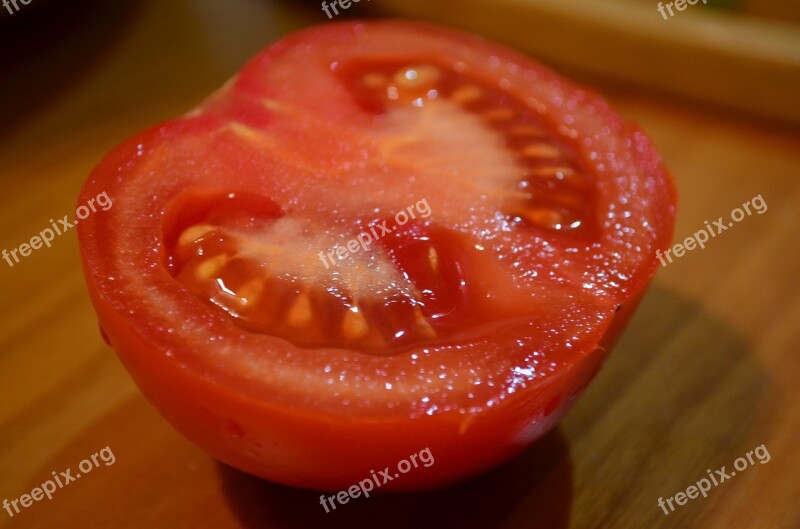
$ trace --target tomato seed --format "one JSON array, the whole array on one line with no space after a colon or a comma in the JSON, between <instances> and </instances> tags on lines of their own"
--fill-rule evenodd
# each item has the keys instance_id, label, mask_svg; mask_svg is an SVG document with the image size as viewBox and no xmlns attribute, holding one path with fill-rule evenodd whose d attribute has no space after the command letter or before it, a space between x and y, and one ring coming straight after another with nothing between
<instances>
[{"instance_id":1,"label":"tomato seed","mask_svg":"<svg viewBox=\"0 0 800 529\"><path fill-rule=\"evenodd\" d=\"M563 218L561 214L551 209L543 209L532 209L524 211L518 214L522 219L541 228L552 229L556 229L560 228L563 222Z\"/></svg>"},{"instance_id":2,"label":"tomato seed","mask_svg":"<svg viewBox=\"0 0 800 529\"><path fill-rule=\"evenodd\" d=\"M457 104L467 104L472 103L482 98L484 94L482 89L474 85L465 85L454 90L450 96L450 99Z\"/></svg>"},{"instance_id":3,"label":"tomato seed","mask_svg":"<svg viewBox=\"0 0 800 529\"><path fill-rule=\"evenodd\" d=\"M373 89L377 89L385 87L389 82L386 76L381 74L375 73L371 73L363 76L363 82L366 87Z\"/></svg>"},{"instance_id":4,"label":"tomato seed","mask_svg":"<svg viewBox=\"0 0 800 529\"><path fill-rule=\"evenodd\" d=\"M312 319L312 310L309 298L305 293L300 293L295 300L287 314L286 322L293 327L303 327L308 325Z\"/></svg>"},{"instance_id":5,"label":"tomato seed","mask_svg":"<svg viewBox=\"0 0 800 529\"><path fill-rule=\"evenodd\" d=\"M526 137L530 137L537 138L546 137L546 131L539 127L531 125L519 125L512 127L509 131L509 133L514 136Z\"/></svg>"},{"instance_id":6,"label":"tomato seed","mask_svg":"<svg viewBox=\"0 0 800 529\"><path fill-rule=\"evenodd\" d=\"M414 330L421 336L427 339L436 338L436 332L422 313L419 307L414 307Z\"/></svg>"},{"instance_id":7,"label":"tomato seed","mask_svg":"<svg viewBox=\"0 0 800 529\"><path fill-rule=\"evenodd\" d=\"M213 226L202 224L194 225L187 228L182 232L178 240L178 244L182 246L187 246L199 240L209 233L214 231L217 229Z\"/></svg>"},{"instance_id":8,"label":"tomato seed","mask_svg":"<svg viewBox=\"0 0 800 529\"><path fill-rule=\"evenodd\" d=\"M262 278L257 278L249 281L235 291L237 292L238 300L243 306L251 307L257 303L263 291L264 285Z\"/></svg>"},{"instance_id":9,"label":"tomato seed","mask_svg":"<svg viewBox=\"0 0 800 529\"><path fill-rule=\"evenodd\" d=\"M438 271L439 260L438 253L435 248L431 246L428 251L428 259L432 269L434 272Z\"/></svg>"},{"instance_id":10,"label":"tomato seed","mask_svg":"<svg viewBox=\"0 0 800 529\"><path fill-rule=\"evenodd\" d=\"M359 311L358 307L354 307L345 313L342 324L342 333L344 337L350 340L355 340L363 337L367 335L369 331L369 326L366 319L363 314Z\"/></svg>"},{"instance_id":11,"label":"tomato seed","mask_svg":"<svg viewBox=\"0 0 800 529\"><path fill-rule=\"evenodd\" d=\"M523 156L531 158L559 158L562 154L559 148L547 143L537 143L525 147L522 151Z\"/></svg>"},{"instance_id":12,"label":"tomato seed","mask_svg":"<svg viewBox=\"0 0 800 529\"><path fill-rule=\"evenodd\" d=\"M513 110L506 107L498 107L485 112L482 115L483 119L492 122L500 122L512 120L516 115Z\"/></svg>"},{"instance_id":13,"label":"tomato seed","mask_svg":"<svg viewBox=\"0 0 800 529\"><path fill-rule=\"evenodd\" d=\"M207 259L199 264L195 269L195 277L201 281L206 281L217 277L222 269L226 264L228 260L228 255L222 254L211 258Z\"/></svg>"},{"instance_id":14,"label":"tomato seed","mask_svg":"<svg viewBox=\"0 0 800 529\"><path fill-rule=\"evenodd\" d=\"M441 71L437 68L427 65L420 65L402 69L395 74L394 81L397 86L404 89L413 90L423 88L432 88L434 84L438 81L441 75Z\"/></svg>"}]
</instances>

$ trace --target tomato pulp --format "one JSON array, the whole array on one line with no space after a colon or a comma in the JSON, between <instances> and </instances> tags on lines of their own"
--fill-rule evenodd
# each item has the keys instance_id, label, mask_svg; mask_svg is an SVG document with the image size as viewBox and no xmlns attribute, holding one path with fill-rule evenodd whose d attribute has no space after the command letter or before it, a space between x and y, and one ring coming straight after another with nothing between
<instances>
[{"instance_id":1,"label":"tomato pulp","mask_svg":"<svg viewBox=\"0 0 800 529\"><path fill-rule=\"evenodd\" d=\"M178 430L220 460L266 479L294 486L341 490L427 447L436 461L389 482L381 490L421 489L454 482L512 457L554 426L595 375L657 269L656 251L670 245L676 202L671 178L649 139L595 95L512 50L457 31L412 22L376 21L329 24L292 34L255 57L229 83L185 117L168 121L129 139L107 155L89 177L79 200L107 191L116 206L78 225L80 248L89 291L105 335L145 395Z\"/></svg>"}]
</instances>

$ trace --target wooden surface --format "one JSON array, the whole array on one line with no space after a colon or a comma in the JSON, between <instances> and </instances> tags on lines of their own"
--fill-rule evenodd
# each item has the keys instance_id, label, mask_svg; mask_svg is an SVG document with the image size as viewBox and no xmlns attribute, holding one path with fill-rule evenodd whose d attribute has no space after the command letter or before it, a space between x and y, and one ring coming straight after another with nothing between
<instances>
[{"instance_id":1,"label":"wooden surface","mask_svg":"<svg viewBox=\"0 0 800 529\"><path fill-rule=\"evenodd\" d=\"M0 508L0 528L310 528L327 527L612 528L795 529L800 527L800 395L798 391L800 319L798 230L800 205L800 132L617 85L598 84L614 105L649 131L677 178L681 199L677 236L680 240L760 193L769 211L751 217L661 271L623 339L603 371L560 427L520 458L495 471L448 490L433 493L361 499L332 514L324 514L316 494L264 483L215 462L172 430L140 395L111 350L102 343L83 283L73 231L11 268L0 260L0 499L13 499L109 445L116 463L98 468L12 518ZM255 51L294 27L325 20L315 1L308 11L260 0L151 2L66 3L55 24L39 17L26 29L0 25L4 61L0 74L0 171L4 201L0 213L0 249L16 247L73 209L79 185L102 155L123 138L159 120L181 114L222 83ZM772 457L768 463L755 465L666 517L657 505L658 498L672 496L707 475L705 469L731 468L734 460L763 443Z\"/></svg>"},{"instance_id":2,"label":"wooden surface","mask_svg":"<svg viewBox=\"0 0 800 529\"><path fill-rule=\"evenodd\" d=\"M451 0L383 0L383 4L406 16L420 17L457 25L499 40L556 64L579 69L612 79L620 79L667 94L675 94L800 126L800 26L797 22L800 6L779 6L775 1L759 0L761 10L746 5L739 10L706 8L698 1L694 6L684 3L682 12L673 7L662 16L657 9L658 0L459 0L456 10ZM782 11L781 18L756 17L752 12L771 12ZM739 0L717 0L717 4L739 4Z\"/></svg>"}]
</instances>

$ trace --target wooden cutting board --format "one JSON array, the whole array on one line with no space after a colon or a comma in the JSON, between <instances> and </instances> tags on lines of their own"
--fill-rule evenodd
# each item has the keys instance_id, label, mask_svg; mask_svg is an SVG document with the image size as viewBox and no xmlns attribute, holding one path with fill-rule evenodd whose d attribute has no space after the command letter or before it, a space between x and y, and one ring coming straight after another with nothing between
<instances>
[{"instance_id":1,"label":"wooden cutting board","mask_svg":"<svg viewBox=\"0 0 800 529\"><path fill-rule=\"evenodd\" d=\"M459 25L516 47L554 64L591 73L611 80L622 81L718 107L735 109L755 115L800 125L800 6L780 0L741 1L737 0L710 0L710 4L723 4L730 9L709 9L699 0L693 6L681 0L682 11L674 6L674 1L630 0L461 0L456 4L450 0L384 0L380 3L393 13ZM661 3L663 16L657 7Z\"/></svg>"},{"instance_id":2,"label":"wooden cutting board","mask_svg":"<svg viewBox=\"0 0 800 529\"><path fill-rule=\"evenodd\" d=\"M602 82L595 87L651 134L677 178L681 199L677 236L680 240L760 193L768 205L767 213L753 216L662 270L618 348L581 401L557 429L521 457L488 474L441 492L364 499L325 515L316 494L265 483L217 463L173 431L140 395L111 350L102 343L83 283L73 231L11 268L0 260L0 499L14 499L107 446L115 458L12 518L0 507L0 528L314 528L323 527L612 528L795 529L800 526L800 413L799 376L800 320L798 229L800 218L800 132L681 102L620 83ZM315 2L307 11L279 3L252 0L73 4L52 23L46 18L12 37L0 32L0 45L8 57L0 73L0 173L4 201L0 213L0 249L15 247L73 209L79 186L100 157L123 138L162 119L182 114L225 81L252 53L295 27L326 20ZM667 516L657 506L658 498L672 496L705 476L707 469L731 468L734 461L761 444L770 452L770 462L758 463Z\"/></svg>"}]
</instances>

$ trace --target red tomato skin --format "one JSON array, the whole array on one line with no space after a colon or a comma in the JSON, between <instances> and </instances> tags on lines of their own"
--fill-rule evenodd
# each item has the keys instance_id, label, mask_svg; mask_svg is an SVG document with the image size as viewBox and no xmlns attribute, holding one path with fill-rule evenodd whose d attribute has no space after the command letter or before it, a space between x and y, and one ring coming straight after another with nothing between
<instances>
[{"instance_id":1,"label":"red tomato skin","mask_svg":"<svg viewBox=\"0 0 800 529\"><path fill-rule=\"evenodd\" d=\"M124 317L95 279L103 273L106 255L97 249L106 244L98 218L90 217L78 227L82 261L89 292L104 333L143 394L177 430L219 460L254 475L286 485L329 491L344 490L388 466L393 476L399 462L427 447L436 461L429 467L420 466L377 488L374 492L421 490L445 486L485 470L516 455L555 426L596 375L633 314L657 266L654 256L648 279L633 285L629 295L594 349L550 376L545 382L508 397L495 406L469 416L449 411L421 417L351 419L307 411L291 410L263 400L256 400L238 392L230 381L209 376L173 360L156 341L140 332L134 320ZM180 135L190 124L176 119L139 134L120 145L100 163L81 192L79 204L105 190L122 168L133 169L141 145L155 144L170 136ZM670 213L665 223L674 220L675 192L670 183L664 206ZM672 237L671 230L658 241L663 251ZM201 119L191 122L194 129L212 126Z\"/></svg>"}]
</instances>

